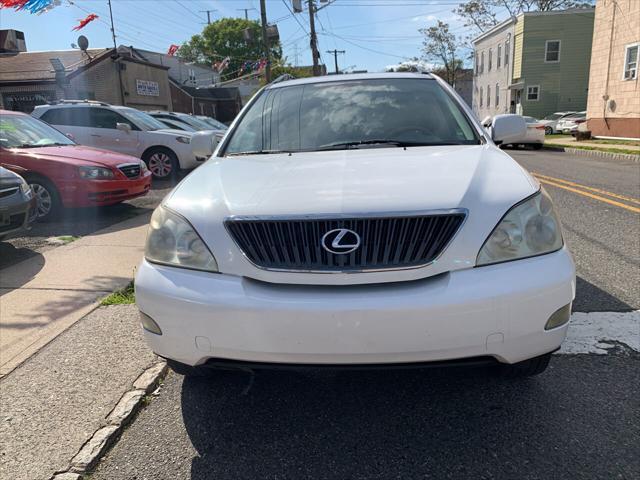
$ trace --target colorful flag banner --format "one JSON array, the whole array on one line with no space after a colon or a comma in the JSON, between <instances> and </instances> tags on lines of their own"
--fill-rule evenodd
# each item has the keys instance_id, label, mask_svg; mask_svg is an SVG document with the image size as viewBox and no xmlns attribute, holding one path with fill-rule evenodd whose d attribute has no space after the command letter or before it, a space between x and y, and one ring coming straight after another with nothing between
<instances>
[{"instance_id":1,"label":"colorful flag banner","mask_svg":"<svg viewBox=\"0 0 640 480\"><path fill-rule=\"evenodd\" d=\"M79 24L75 26L72 30L77 31L83 28L89 23L99 18L98 15L92 13L88 15L83 19L79 19Z\"/></svg>"},{"instance_id":2,"label":"colorful flag banner","mask_svg":"<svg viewBox=\"0 0 640 480\"><path fill-rule=\"evenodd\" d=\"M170 56L174 56L177 51L178 51L179 47L178 45L172 44L171 44L167 52L168 55Z\"/></svg>"},{"instance_id":3,"label":"colorful flag banner","mask_svg":"<svg viewBox=\"0 0 640 480\"><path fill-rule=\"evenodd\" d=\"M33 14L41 14L61 4L60 0L0 0L0 8L13 8L16 10L26 10Z\"/></svg>"}]
</instances>

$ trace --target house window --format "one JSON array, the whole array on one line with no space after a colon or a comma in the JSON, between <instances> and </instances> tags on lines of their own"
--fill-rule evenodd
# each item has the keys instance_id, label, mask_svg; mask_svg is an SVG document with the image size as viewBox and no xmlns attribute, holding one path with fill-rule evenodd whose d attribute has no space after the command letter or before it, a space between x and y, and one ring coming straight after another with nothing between
<instances>
[{"instance_id":1,"label":"house window","mask_svg":"<svg viewBox=\"0 0 640 480\"><path fill-rule=\"evenodd\" d=\"M633 80L637 78L638 74L638 67L640 52L640 44L635 44L626 46L625 56L624 71L623 80Z\"/></svg>"},{"instance_id":2,"label":"house window","mask_svg":"<svg viewBox=\"0 0 640 480\"><path fill-rule=\"evenodd\" d=\"M509 60L510 42L510 38L508 37L505 42L504 64L505 66L509 64Z\"/></svg>"},{"instance_id":3,"label":"house window","mask_svg":"<svg viewBox=\"0 0 640 480\"><path fill-rule=\"evenodd\" d=\"M527 89L527 101L538 101L539 99L540 91L540 87L537 85L533 86L528 86Z\"/></svg>"},{"instance_id":4,"label":"house window","mask_svg":"<svg viewBox=\"0 0 640 480\"><path fill-rule=\"evenodd\" d=\"M479 103L480 107L483 107L483 87L480 87L479 92Z\"/></svg>"},{"instance_id":5,"label":"house window","mask_svg":"<svg viewBox=\"0 0 640 480\"><path fill-rule=\"evenodd\" d=\"M485 56L483 51L481 54L480 72L481 73L485 72L484 71L484 62Z\"/></svg>"},{"instance_id":6,"label":"house window","mask_svg":"<svg viewBox=\"0 0 640 480\"><path fill-rule=\"evenodd\" d=\"M489 49L488 58L488 71L491 71L492 67L492 49Z\"/></svg>"},{"instance_id":7,"label":"house window","mask_svg":"<svg viewBox=\"0 0 640 480\"><path fill-rule=\"evenodd\" d=\"M479 62L478 54L476 51L475 58L475 70L476 76L479 72L479 65L478 60Z\"/></svg>"},{"instance_id":8,"label":"house window","mask_svg":"<svg viewBox=\"0 0 640 480\"><path fill-rule=\"evenodd\" d=\"M498 107L499 105L499 99L500 95L499 84L496 84L495 89L495 106Z\"/></svg>"},{"instance_id":9,"label":"house window","mask_svg":"<svg viewBox=\"0 0 640 480\"><path fill-rule=\"evenodd\" d=\"M489 84L487 87L487 107L490 107L491 103L491 90Z\"/></svg>"},{"instance_id":10,"label":"house window","mask_svg":"<svg viewBox=\"0 0 640 480\"><path fill-rule=\"evenodd\" d=\"M560 61L560 47L561 43L560 40L549 40L545 42L545 63L555 63Z\"/></svg>"},{"instance_id":11,"label":"house window","mask_svg":"<svg viewBox=\"0 0 640 480\"><path fill-rule=\"evenodd\" d=\"M501 64L502 49L502 45L500 44L499 43L497 49L496 68L500 68Z\"/></svg>"}]
</instances>

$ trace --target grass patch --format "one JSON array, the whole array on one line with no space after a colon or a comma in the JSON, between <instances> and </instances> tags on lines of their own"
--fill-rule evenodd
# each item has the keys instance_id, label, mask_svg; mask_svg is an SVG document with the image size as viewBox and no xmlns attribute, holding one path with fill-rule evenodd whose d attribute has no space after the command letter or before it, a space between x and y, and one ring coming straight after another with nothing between
<instances>
[{"instance_id":1,"label":"grass patch","mask_svg":"<svg viewBox=\"0 0 640 480\"><path fill-rule=\"evenodd\" d=\"M101 306L120 305L132 304L135 303L135 299L134 286L132 281L123 289L113 293L102 300Z\"/></svg>"},{"instance_id":2,"label":"grass patch","mask_svg":"<svg viewBox=\"0 0 640 480\"><path fill-rule=\"evenodd\" d=\"M545 146L551 147L562 148L570 148L586 150L599 151L611 153L625 154L634 155L640 155L640 152L637 150L614 148L603 147L597 146L592 146L581 144L573 144L569 145L565 144L556 144L552 142L545 142Z\"/></svg>"},{"instance_id":3,"label":"grass patch","mask_svg":"<svg viewBox=\"0 0 640 480\"><path fill-rule=\"evenodd\" d=\"M592 139L587 141L588 143L599 144L610 144L621 145L636 146L640 146L640 141L628 140L622 140L600 139Z\"/></svg>"},{"instance_id":4,"label":"grass patch","mask_svg":"<svg viewBox=\"0 0 640 480\"><path fill-rule=\"evenodd\" d=\"M67 244L77 240L81 238L80 236L67 235L63 235L56 238L62 243L65 244Z\"/></svg>"}]
</instances>

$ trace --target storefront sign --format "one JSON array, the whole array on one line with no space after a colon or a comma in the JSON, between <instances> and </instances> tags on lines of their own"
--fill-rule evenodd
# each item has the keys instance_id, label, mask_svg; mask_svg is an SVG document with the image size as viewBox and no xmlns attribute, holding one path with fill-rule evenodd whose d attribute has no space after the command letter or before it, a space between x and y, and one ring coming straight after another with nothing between
<instances>
[{"instance_id":1,"label":"storefront sign","mask_svg":"<svg viewBox=\"0 0 640 480\"><path fill-rule=\"evenodd\" d=\"M157 97L160 95L158 82L137 79L136 80L137 95L148 96L153 96Z\"/></svg>"}]
</instances>

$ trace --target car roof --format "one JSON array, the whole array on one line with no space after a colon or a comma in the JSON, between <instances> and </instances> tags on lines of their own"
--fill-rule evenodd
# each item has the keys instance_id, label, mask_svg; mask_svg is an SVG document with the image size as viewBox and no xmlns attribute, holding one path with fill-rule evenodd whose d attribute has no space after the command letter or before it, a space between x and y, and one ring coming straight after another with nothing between
<instances>
[{"instance_id":1,"label":"car roof","mask_svg":"<svg viewBox=\"0 0 640 480\"><path fill-rule=\"evenodd\" d=\"M372 80L396 78L409 79L433 79L433 76L427 73L397 72L382 72L380 73L346 74L340 75L332 75L286 80L267 85L266 89L273 89L297 85L339 82L354 80Z\"/></svg>"}]
</instances>

